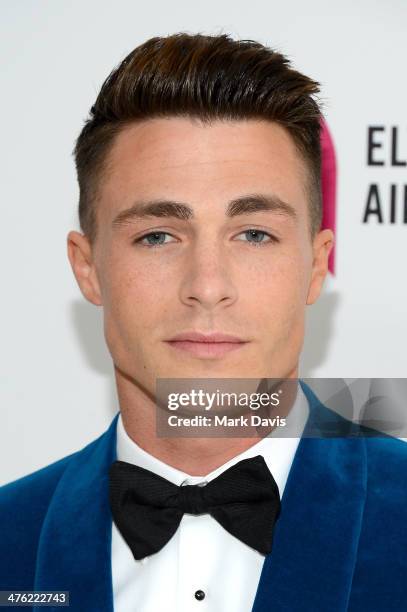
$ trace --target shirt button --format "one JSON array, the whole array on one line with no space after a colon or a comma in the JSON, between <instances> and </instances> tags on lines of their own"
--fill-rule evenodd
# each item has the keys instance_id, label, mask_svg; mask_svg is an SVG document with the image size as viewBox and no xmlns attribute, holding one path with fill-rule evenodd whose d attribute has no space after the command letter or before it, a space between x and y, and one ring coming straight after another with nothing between
<instances>
[{"instance_id":1,"label":"shirt button","mask_svg":"<svg viewBox=\"0 0 407 612\"><path fill-rule=\"evenodd\" d=\"M204 591L200 590L197 590L195 593L195 598L200 601L204 599L205 598L205 594Z\"/></svg>"}]
</instances>

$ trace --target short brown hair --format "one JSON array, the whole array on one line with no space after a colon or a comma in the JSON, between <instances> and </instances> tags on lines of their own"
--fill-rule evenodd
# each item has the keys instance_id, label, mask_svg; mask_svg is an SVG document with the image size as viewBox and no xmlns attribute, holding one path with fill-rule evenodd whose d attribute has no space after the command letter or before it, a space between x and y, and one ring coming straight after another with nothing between
<instances>
[{"instance_id":1,"label":"short brown hair","mask_svg":"<svg viewBox=\"0 0 407 612\"><path fill-rule=\"evenodd\" d=\"M316 99L320 84L292 68L288 59L280 53L252 40L234 40L227 34L211 35L181 33L163 37L153 37L134 49L110 74L104 82L75 145L74 154L80 192L79 215L81 229L93 243L96 236L96 214L95 205L98 195L98 188L108 154L118 133L126 126L137 121L157 117L187 116L200 118L204 123L219 119L263 119L275 122L287 129L309 170L310 227L312 236L319 230L322 214L320 176L321 158L320 137L321 111Z\"/></svg>"}]
</instances>

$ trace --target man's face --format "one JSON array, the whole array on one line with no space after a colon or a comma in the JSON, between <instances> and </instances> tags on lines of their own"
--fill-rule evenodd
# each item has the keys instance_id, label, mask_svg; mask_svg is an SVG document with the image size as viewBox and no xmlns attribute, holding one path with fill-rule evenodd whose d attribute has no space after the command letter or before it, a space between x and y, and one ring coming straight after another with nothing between
<instances>
[{"instance_id":1,"label":"man's face","mask_svg":"<svg viewBox=\"0 0 407 612\"><path fill-rule=\"evenodd\" d=\"M276 124L263 121L217 121L209 126L188 118L152 119L127 127L118 137L111 151L97 206L97 238L91 250L86 239L76 232L71 232L68 240L71 263L84 295L92 302L103 306L106 341L117 369L153 394L157 378L244 378L296 376L299 356L303 342L305 306L317 298L325 275L332 234L326 230L311 241L305 164L286 130ZM243 341L233 347L169 342L177 334L190 331L231 334ZM132 207L164 202L183 204L192 210L181 218L174 216L128 216L123 213ZM271 203L271 209L265 209L265 201Z\"/></svg>"}]
</instances>

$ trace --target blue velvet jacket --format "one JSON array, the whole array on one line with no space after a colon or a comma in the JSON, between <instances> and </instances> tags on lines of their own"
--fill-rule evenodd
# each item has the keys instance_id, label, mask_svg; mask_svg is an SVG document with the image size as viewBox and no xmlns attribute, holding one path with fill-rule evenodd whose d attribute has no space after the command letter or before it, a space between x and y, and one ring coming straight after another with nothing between
<instances>
[{"instance_id":1,"label":"blue velvet jacket","mask_svg":"<svg viewBox=\"0 0 407 612\"><path fill-rule=\"evenodd\" d=\"M390 437L364 437L350 422L323 406L309 388L302 385L310 403L310 415L306 428L319 430L324 423L327 431L340 427L347 436L303 437L297 449L282 498L282 510L275 527L272 551L265 559L252 612L386 612L407 610L407 443ZM108 498L108 468L116 458L116 415L106 432L82 449L42 469L0 488L0 590L70 590L70 610L88 612L112 612L111 533L112 521Z\"/></svg>"}]
</instances>

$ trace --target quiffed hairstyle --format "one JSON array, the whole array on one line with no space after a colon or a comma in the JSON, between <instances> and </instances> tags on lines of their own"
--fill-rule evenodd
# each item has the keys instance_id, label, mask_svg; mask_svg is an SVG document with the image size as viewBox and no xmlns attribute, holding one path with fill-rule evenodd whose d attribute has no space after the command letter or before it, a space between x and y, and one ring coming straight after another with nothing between
<instances>
[{"instance_id":1,"label":"quiffed hairstyle","mask_svg":"<svg viewBox=\"0 0 407 612\"><path fill-rule=\"evenodd\" d=\"M154 37L134 49L105 80L77 141L73 152L76 166L80 193L79 204L79 219L81 228L92 244L96 237L96 206L99 188L109 153L117 135L129 124L150 118L181 116L198 118L205 124L217 119L234 120L254 118L272 121L286 128L310 171L308 185L311 236L319 230L322 216L320 128L322 116L316 96L319 92L319 83L291 68L289 60L283 55L253 40L234 40L226 34L210 35L178 33L165 37Z\"/></svg>"}]
</instances>

